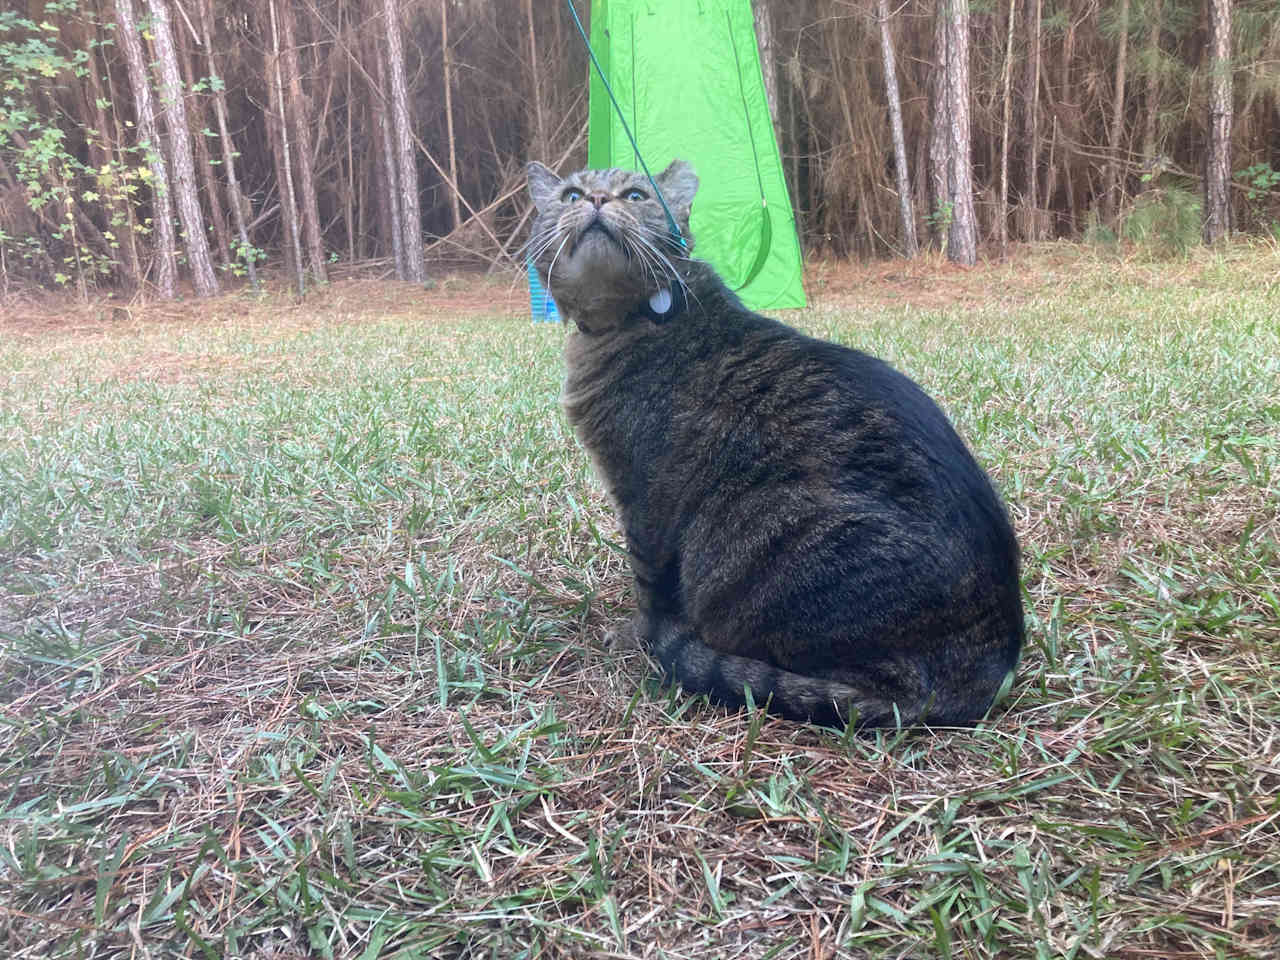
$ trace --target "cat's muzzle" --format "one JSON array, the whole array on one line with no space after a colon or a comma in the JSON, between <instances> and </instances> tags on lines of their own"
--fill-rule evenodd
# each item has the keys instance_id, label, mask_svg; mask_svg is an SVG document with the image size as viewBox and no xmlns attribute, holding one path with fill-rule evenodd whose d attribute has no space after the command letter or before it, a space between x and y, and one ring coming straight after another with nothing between
<instances>
[{"instance_id":1,"label":"cat's muzzle","mask_svg":"<svg viewBox=\"0 0 1280 960\"><path fill-rule=\"evenodd\" d=\"M574 253L583 244L597 238L605 240L614 247L623 250L623 245L615 232L615 229L606 224L601 216L597 214L579 232L574 244Z\"/></svg>"}]
</instances>

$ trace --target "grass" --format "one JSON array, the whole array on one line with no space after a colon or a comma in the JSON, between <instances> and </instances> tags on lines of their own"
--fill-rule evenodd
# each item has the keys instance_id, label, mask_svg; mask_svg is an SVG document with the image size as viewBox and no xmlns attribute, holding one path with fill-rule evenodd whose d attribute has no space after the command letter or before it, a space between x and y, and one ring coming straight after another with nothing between
<instances>
[{"instance_id":1,"label":"grass","mask_svg":"<svg viewBox=\"0 0 1280 960\"><path fill-rule=\"evenodd\" d=\"M1131 263L1054 249L962 274L934 265L812 269L813 305L790 322L884 356L917 378L949 411L1005 493L1023 544L1029 639L1015 686L989 723L971 731L895 731L855 738L751 714L733 715L655 685L640 654L607 649L601 638L627 611L626 565L608 508L557 408L559 328L431 306L439 294L350 282L303 306L228 297L210 306L0 324L0 953L16 958L203 957L1133 958L1274 957L1280 949L1280 304L1275 250L1240 247L1174 264Z\"/></svg>"}]
</instances>

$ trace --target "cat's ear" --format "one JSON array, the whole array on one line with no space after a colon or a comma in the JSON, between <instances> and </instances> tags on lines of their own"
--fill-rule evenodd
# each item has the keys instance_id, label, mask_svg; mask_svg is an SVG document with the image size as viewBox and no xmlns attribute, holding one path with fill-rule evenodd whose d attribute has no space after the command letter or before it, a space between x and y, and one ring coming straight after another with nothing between
<instances>
[{"instance_id":1,"label":"cat's ear","mask_svg":"<svg viewBox=\"0 0 1280 960\"><path fill-rule=\"evenodd\" d=\"M527 164L526 170L530 195L536 207L540 210L544 209L557 195L563 180L539 161L532 161Z\"/></svg>"},{"instance_id":2,"label":"cat's ear","mask_svg":"<svg viewBox=\"0 0 1280 960\"><path fill-rule=\"evenodd\" d=\"M675 159L655 179L668 205L682 210L684 216L687 217L699 184L699 179L689 164L683 160Z\"/></svg>"}]
</instances>

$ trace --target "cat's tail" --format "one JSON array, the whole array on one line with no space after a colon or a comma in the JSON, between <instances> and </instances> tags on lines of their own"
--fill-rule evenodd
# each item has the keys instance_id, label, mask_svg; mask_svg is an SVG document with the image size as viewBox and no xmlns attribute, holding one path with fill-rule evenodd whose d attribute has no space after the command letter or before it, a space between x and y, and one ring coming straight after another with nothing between
<instances>
[{"instance_id":1,"label":"cat's tail","mask_svg":"<svg viewBox=\"0 0 1280 960\"><path fill-rule=\"evenodd\" d=\"M703 643L692 629L668 624L653 635L652 650L669 679L678 680L687 693L702 693L729 707L746 706L745 688L749 688L755 704L783 718L841 728L852 722L858 727L890 727L926 722L938 725L971 724L980 720L994 700L1000 686L998 679L989 692L976 689L967 690L963 705L938 695L920 669L908 664L897 664L890 684L883 670L866 674L866 683L858 683L857 670L846 670L841 680L791 672L757 659L717 651ZM1001 680L1010 668L1000 668Z\"/></svg>"}]
</instances>

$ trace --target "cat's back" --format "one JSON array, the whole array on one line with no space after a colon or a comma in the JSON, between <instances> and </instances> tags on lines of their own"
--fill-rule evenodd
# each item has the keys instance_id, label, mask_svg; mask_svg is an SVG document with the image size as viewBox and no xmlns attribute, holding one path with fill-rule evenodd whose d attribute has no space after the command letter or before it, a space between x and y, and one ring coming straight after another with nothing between
<instances>
[{"instance_id":1,"label":"cat's back","mask_svg":"<svg viewBox=\"0 0 1280 960\"><path fill-rule=\"evenodd\" d=\"M654 357L674 399L670 423L651 433L660 440L648 448L648 455L666 461L668 481L656 480L663 498L692 487L702 491L703 528L735 529L761 512L785 514L797 525L846 526L852 517L863 534L880 533L896 542L892 550L908 558L922 539L931 539L936 553L977 558L987 570L1016 570L1018 546L998 493L943 410L910 377L872 354L806 334L728 299L694 320Z\"/></svg>"},{"instance_id":2,"label":"cat's back","mask_svg":"<svg viewBox=\"0 0 1280 960\"><path fill-rule=\"evenodd\" d=\"M710 416L723 415L740 423L749 420L756 429L767 434L774 449L828 453L839 474L900 473L902 468L914 466L926 470L946 464L985 486L986 478L943 410L914 380L885 361L853 347L810 336L782 322L747 310L734 298L719 302L683 331L685 342L673 350L657 350L654 362L685 381L683 393L690 407Z\"/></svg>"}]
</instances>

